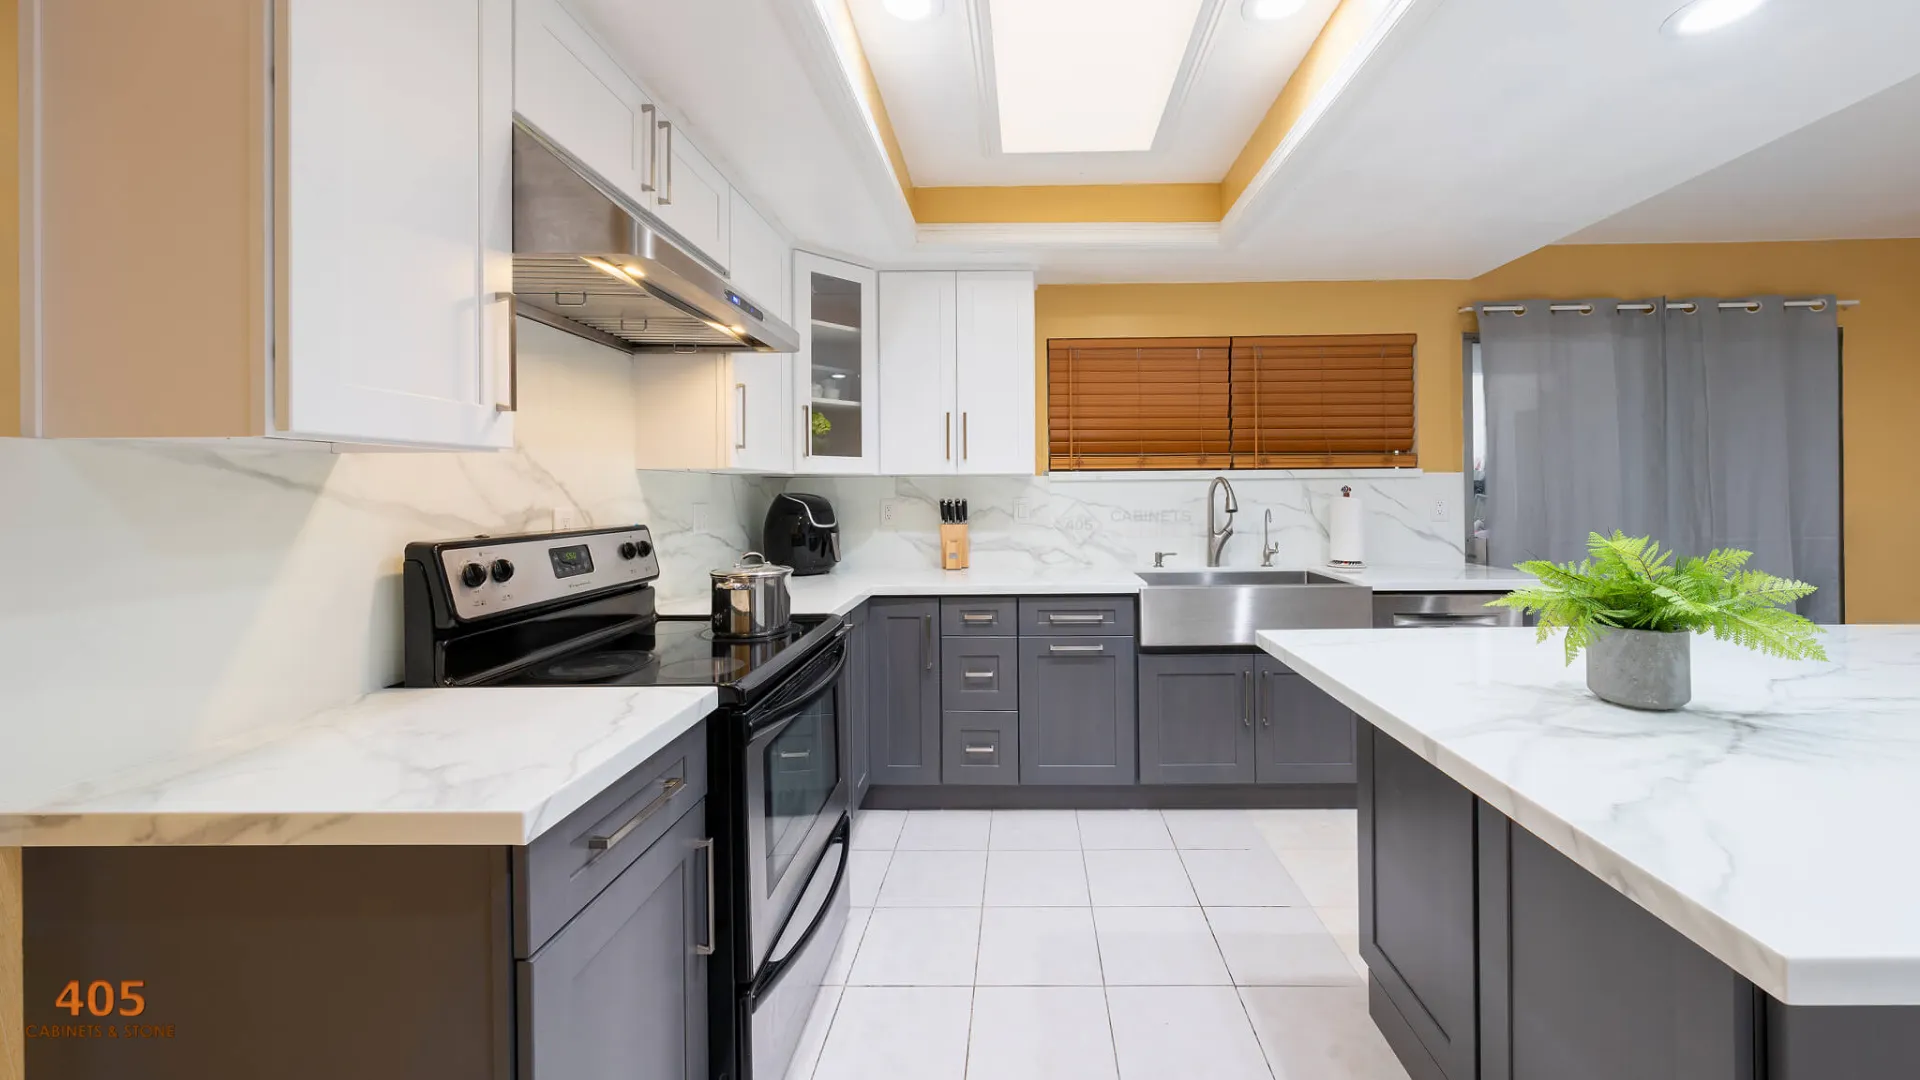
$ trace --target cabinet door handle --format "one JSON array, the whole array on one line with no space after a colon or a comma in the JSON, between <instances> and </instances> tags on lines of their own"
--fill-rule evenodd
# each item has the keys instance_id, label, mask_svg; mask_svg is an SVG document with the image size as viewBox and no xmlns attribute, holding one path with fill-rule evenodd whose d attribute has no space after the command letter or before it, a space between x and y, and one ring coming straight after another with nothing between
<instances>
[{"instance_id":1,"label":"cabinet door handle","mask_svg":"<svg viewBox=\"0 0 1920 1080\"><path fill-rule=\"evenodd\" d=\"M967 460L969 457L969 449L968 426L969 413L963 410L962 417L962 460Z\"/></svg>"},{"instance_id":2,"label":"cabinet door handle","mask_svg":"<svg viewBox=\"0 0 1920 1080\"><path fill-rule=\"evenodd\" d=\"M1251 673L1243 671L1242 676L1242 699L1243 721L1244 726L1251 729L1252 725L1251 716L1252 711L1251 704Z\"/></svg>"},{"instance_id":3,"label":"cabinet door handle","mask_svg":"<svg viewBox=\"0 0 1920 1080\"><path fill-rule=\"evenodd\" d=\"M672 157L673 127L671 121L658 121L658 128L666 132L665 149L665 177L664 188L659 194L656 201L658 205L671 205L673 188L673 161Z\"/></svg>"},{"instance_id":4,"label":"cabinet door handle","mask_svg":"<svg viewBox=\"0 0 1920 1080\"><path fill-rule=\"evenodd\" d=\"M706 894L707 922L704 943L695 946L695 954L700 955L711 955L715 952L717 941L717 927L715 889L714 846L714 838L705 838L695 843L695 847L702 850L706 866Z\"/></svg>"},{"instance_id":5,"label":"cabinet door handle","mask_svg":"<svg viewBox=\"0 0 1920 1080\"><path fill-rule=\"evenodd\" d=\"M1065 644L1049 644L1049 653L1102 653L1106 650L1104 644L1071 645Z\"/></svg>"},{"instance_id":6,"label":"cabinet door handle","mask_svg":"<svg viewBox=\"0 0 1920 1080\"><path fill-rule=\"evenodd\" d=\"M517 317L516 298L512 292L495 292L490 299L489 316L492 321L490 337L494 354L492 373L495 386L493 403L497 413L517 412ZM505 371L506 390L503 396L499 389L500 374ZM503 349L505 354L503 365L499 354Z\"/></svg>"},{"instance_id":7,"label":"cabinet door handle","mask_svg":"<svg viewBox=\"0 0 1920 1080\"><path fill-rule=\"evenodd\" d=\"M1105 614L1097 613L1084 614L1074 613L1048 613L1047 618L1049 623L1053 625L1068 624L1099 624L1105 621Z\"/></svg>"},{"instance_id":8,"label":"cabinet door handle","mask_svg":"<svg viewBox=\"0 0 1920 1080\"><path fill-rule=\"evenodd\" d=\"M997 620L997 612L976 612L966 613L962 612L961 618L964 623L975 624L994 624Z\"/></svg>"},{"instance_id":9,"label":"cabinet door handle","mask_svg":"<svg viewBox=\"0 0 1920 1080\"><path fill-rule=\"evenodd\" d=\"M651 193L656 190L657 176L657 141L656 106L650 103L641 106L646 162L646 172L641 186L643 192Z\"/></svg>"},{"instance_id":10,"label":"cabinet door handle","mask_svg":"<svg viewBox=\"0 0 1920 1080\"><path fill-rule=\"evenodd\" d=\"M1271 728L1271 724L1268 707L1268 684L1266 678L1261 678L1256 688L1257 704L1262 727Z\"/></svg>"},{"instance_id":11,"label":"cabinet door handle","mask_svg":"<svg viewBox=\"0 0 1920 1080\"><path fill-rule=\"evenodd\" d=\"M811 427L812 411L810 405L802 405L801 409L803 417L803 444L804 456L808 458L812 457L812 432Z\"/></svg>"},{"instance_id":12,"label":"cabinet door handle","mask_svg":"<svg viewBox=\"0 0 1920 1080\"><path fill-rule=\"evenodd\" d=\"M588 835L587 846L591 851L604 852L619 844L640 825L667 804L684 786L686 780L676 776L661 780L661 792L615 831L605 835Z\"/></svg>"},{"instance_id":13,"label":"cabinet door handle","mask_svg":"<svg viewBox=\"0 0 1920 1080\"><path fill-rule=\"evenodd\" d=\"M951 411L945 413L943 428L945 434L944 451L945 460L952 460L951 449L951 438L952 432Z\"/></svg>"},{"instance_id":14,"label":"cabinet door handle","mask_svg":"<svg viewBox=\"0 0 1920 1080\"><path fill-rule=\"evenodd\" d=\"M743 382L735 384L739 399L739 423L737 440L733 447L737 450L745 450L747 446L747 385Z\"/></svg>"},{"instance_id":15,"label":"cabinet door handle","mask_svg":"<svg viewBox=\"0 0 1920 1080\"><path fill-rule=\"evenodd\" d=\"M924 666L927 671L933 671L933 620L931 615L923 615L923 635L922 646Z\"/></svg>"}]
</instances>

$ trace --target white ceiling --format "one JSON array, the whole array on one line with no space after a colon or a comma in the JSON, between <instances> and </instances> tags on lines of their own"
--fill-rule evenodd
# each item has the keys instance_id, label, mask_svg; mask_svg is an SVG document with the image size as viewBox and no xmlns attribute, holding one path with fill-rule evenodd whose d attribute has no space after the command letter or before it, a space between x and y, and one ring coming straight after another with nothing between
<instances>
[{"instance_id":1,"label":"white ceiling","mask_svg":"<svg viewBox=\"0 0 1920 1080\"><path fill-rule=\"evenodd\" d=\"M1204 0L1155 145L1151 151L1060 154L1004 154L996 151L998 119L992 76L988 0L951 0L936 18L910 24L887 14L880 0L850 0L855 24L916 186L1185 182L1214 182L1223 176L1318 35L1339 0L1308 0L1300 13L1270 24L1244 21L1238 0Z\"/></svg>"},{"instance_id":2,"label":"white ceiling","mask_svg":"<svg viewBox=\"0 0 1920 1080\"><path fill-rule=\"evenodd\" d=\"M1566 243L1713 242L1920 237L1920 78L1912 79L1786 136L1566 238Z\"/></svg>"},{"instance_id":3,"label":"white ceiling","mask_svg":"<svg viewBox=\"0 0 1920 1080\"><path fill-rule=\"evenodd\" d=\"M1908 228L1899 208L1913 195L1920 112L1908 81L1920 76L1920 3L1913 0L1772 0L1751 18L1719 33L1681 40L1658 31L1679 0L1399 0L1403 14L1314 123L1289 137L1282 156L1221 225L914 227L810 3L788 0L566 0L639 78L682 114L691 136L803 245L884 265L1031 265L1045 281L1309 280L1472 277L1561 239L1726 239ZM881 66L973 65L968 35L947 26L918 56L866 41L917 184L1216 180L1286 76L1282 75L1230 126L1216 105L1180 104L1182 120L1163 129L1166 154L988 158L981 125L985 107L975 82L917 99ZM1237 2L1212 0L1234 32L1213 34L1216 49L1243 43ZM878 0L852 0L863 35L877 36ZM915 146L919 112L949 125ZM939 22L966 18L968 0L949 0ZM1897 86L1892 99L1818 123ZM1317 28L1332 0L1320 0L1309 21ZM906 84L946 85L951 72Z\"/></svg>"}]
</instances>

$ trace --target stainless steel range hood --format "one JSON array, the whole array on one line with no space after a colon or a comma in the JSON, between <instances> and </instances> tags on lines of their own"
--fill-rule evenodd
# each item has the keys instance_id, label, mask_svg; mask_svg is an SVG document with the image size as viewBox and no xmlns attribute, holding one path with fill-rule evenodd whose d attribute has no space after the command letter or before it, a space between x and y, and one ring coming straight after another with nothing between
<instances>
[{"instance_id":1,"label":"stainless steel range hood","mask_svg":"<svg viewBox=\"0 0 1920 1080\"><path fill-rule=\"evenodd\" d=\"M514 137L514 293L519 313L606 345L636 353L716 351L794 352L800 344L796 332L757 302L733 289L721 272L663 224L524 122L516 122Z\"/></svg>"}]
</instances>

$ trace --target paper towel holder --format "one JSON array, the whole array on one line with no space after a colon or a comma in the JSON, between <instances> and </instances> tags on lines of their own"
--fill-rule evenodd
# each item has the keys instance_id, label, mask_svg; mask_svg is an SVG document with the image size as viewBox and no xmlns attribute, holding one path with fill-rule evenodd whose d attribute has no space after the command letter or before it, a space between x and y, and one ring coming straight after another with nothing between
<instances>
[{"instance_id":1,"label":"paper towel holder","mask_svg":"<svg viewBox=\"0 0 1920 1080\"><path fill-rule=\"evenodd\" d=\"M1343 509L1337 500L1329 513L1329 550L1328 565L1340 569L1363 569L1366 565L1363 554L1363 538L1360 527L1360 500L1355 498L1351 486L1343 485L1340 490L1340 500L1349 500L1350 509ZM1337 519L1351 515L1350 530L1337 530L1334 525Z\"/></svg>"}]
</instances>

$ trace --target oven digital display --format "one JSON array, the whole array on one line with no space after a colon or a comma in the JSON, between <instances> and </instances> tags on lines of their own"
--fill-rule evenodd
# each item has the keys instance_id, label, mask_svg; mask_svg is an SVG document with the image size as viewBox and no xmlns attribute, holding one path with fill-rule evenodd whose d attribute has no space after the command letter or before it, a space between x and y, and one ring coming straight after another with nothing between
<instances>
[{"instance_id":1,"label":"oven digital display","mask_svg":"<svg viewBox=\"0 0 1920 1080\"><path fill-rule=\"evenodd\" d=\"M556 578L564 578L592 572L594 568L589 545L581 544L550 549L549 555Z\"/></svg>"}]
</instances>

